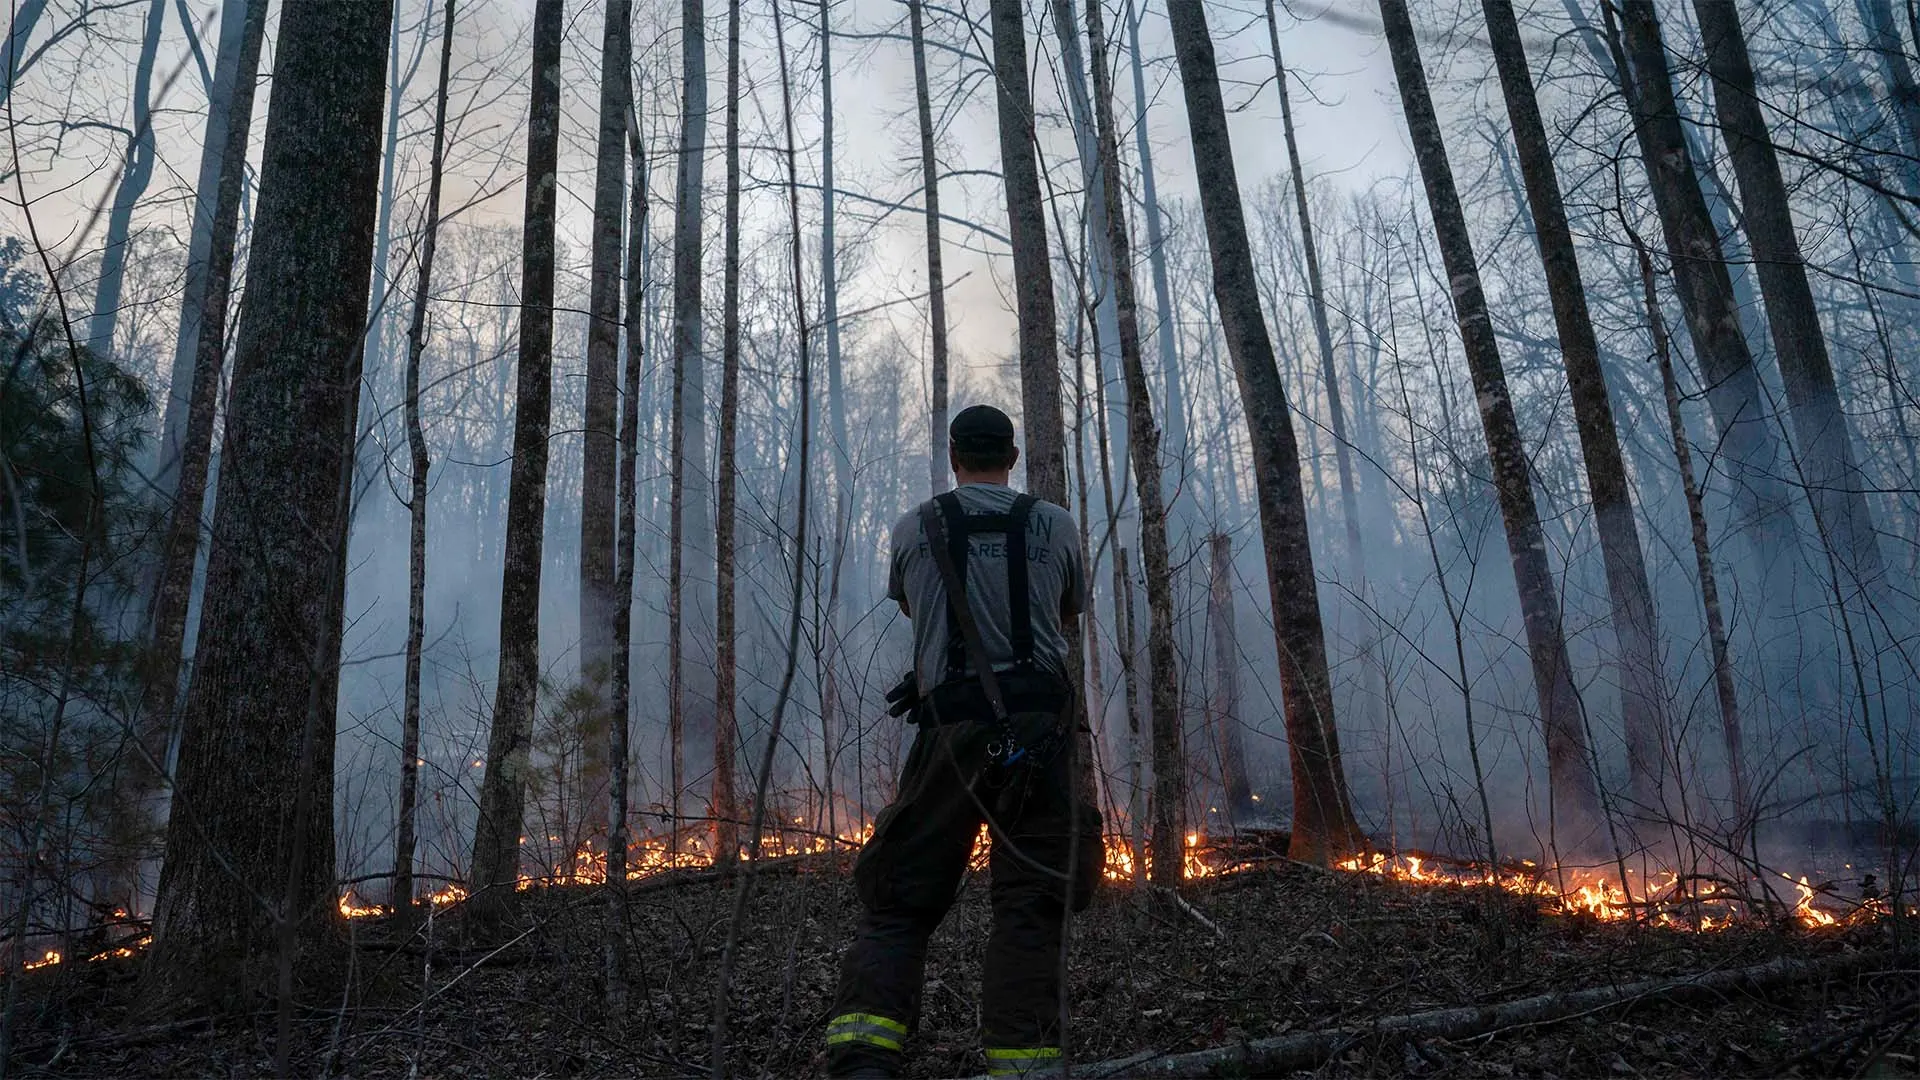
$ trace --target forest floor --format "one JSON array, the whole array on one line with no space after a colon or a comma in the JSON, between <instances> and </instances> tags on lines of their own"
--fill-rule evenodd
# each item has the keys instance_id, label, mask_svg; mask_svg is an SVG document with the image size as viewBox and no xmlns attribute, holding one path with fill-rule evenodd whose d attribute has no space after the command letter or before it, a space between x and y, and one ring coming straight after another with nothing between
<instances>
[{"instance_id":1,"label":"forest floor","mask_svg":"<svg viewBox=\"0 0 1920 1080\"><path fill-rule=\"evenodd\" d=\"M1137 901L1126 888L1109 888L1074 925L1072 1059L1083 1064L1144 1052L1172 1053L1456 1005L1488 1005L1541 994L1742 967L1784 957L1813 959L1889 951L1891 928L1740 927L1701 934L1541 913L1532 901L1491 890L1437 888L1281 863L1190 884L1191 911ZM689 1076L707 1073L715 976L735 887L697 874L684 881L650 880L628 904L631 996L624 1033L610 1032L602 991L605 894L584 886L521 892L513 916L521 928L504 947L468 945L461 911L443 912L401 945L377 919L349 922L352 961L344 984L303 989L295 1013L294 1073L309 1076ZM1797 981L1768 993L1731 992L1684 1004L1653 998L1550 1023L1519 1023L1482 1037L1407 1041L1352 1040L1312 1075L1442 1077L1915 1076L1920 1048L1920 975L1911 954L1888 969ZM48 967L25 978L14 1075L266 1076L274 1071L274 1002L262 999L253 1015L210 1018L187 1012L164 1026L143 1026L131 1011L138 959ZM733 980L732 1053L735 1077L818 1076L830 994L857 906L844 866L786 864L759 877ZM921 1027L909 1046L911 1077L964 1076L983 1071L976 1040L979 963L990 920L983 875L974 876L932 944Z\"/></svg>"}]
</instances>

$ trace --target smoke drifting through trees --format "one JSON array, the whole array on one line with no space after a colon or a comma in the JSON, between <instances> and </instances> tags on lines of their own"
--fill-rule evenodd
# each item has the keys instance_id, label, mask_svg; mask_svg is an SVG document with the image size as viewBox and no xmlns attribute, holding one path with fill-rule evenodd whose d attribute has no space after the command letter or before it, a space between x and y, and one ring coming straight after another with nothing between
<instances>
[{"instance_id":1,"label":"smoke drifting through trees","mask_svg":"<svg viewBox=\"0 0 1920 1080\"><path fill-rule=\"evenodd\" d=\"M359 14L232 0L189 28L161 3L118 6L78 29L58 5L19 3L9 30L5 105L16 143L14 233L30 211L70 249L50 253L106 396L85 414L75 396L38 259L13 249L0 282L9 417L0 500L0 700L7 751L30 763L3 788L15 868L36 822L57 821L45 867L13 872L36 935L93 901L160 915L161 936L240 947L324 916L342 879L393 872L396 901L453 877L476 892L626 859L706 860L743 842L742 774L766 781L768 830L858 836L893 785L906 735L879 707L908 653L883 577L891 521L946 483L945 415L980 400L1019 415L1027 486L1083 515L1092 599L1081 645L1094 779L1114 834L1151 831L1155 879L1177 885L1184 835L1280 826L1297 857L1332 863L1366 843L1540 858L1549 829L1575 859L1642 844L1668 858L1847 835L1880 840L1894 882L1915 812L1917 297L1912 33L1892 4L1622 4L1597 13L1405 3L1301 23L1281 4L786 4L797 169L789 194L767 6L593 4L443 13L420 0ZM314 169L280 155L302 105L249 100L262 75L283 99L311 76L345 99ZM84 549L75 448L87 427L127 459L105 475L105 547ZM795 625L801 654L778 741L768 730ZM448 33L443 90L407 61ZM112 96L61 94L90 66L113 69ZM820 470L798 551L801 468ZM802 347L823 363L809 399L796 377ZM808 464L797 427L810 409L824 421ZM315 57L287 36L312 23L330 40ZM13 421L13 402L48 402L56 420ZM728 19L726 89L708 85ZM187 34L212 47L201 89ZM78 630L53 602L87 595Z\"/></svg>"}]
</instances>

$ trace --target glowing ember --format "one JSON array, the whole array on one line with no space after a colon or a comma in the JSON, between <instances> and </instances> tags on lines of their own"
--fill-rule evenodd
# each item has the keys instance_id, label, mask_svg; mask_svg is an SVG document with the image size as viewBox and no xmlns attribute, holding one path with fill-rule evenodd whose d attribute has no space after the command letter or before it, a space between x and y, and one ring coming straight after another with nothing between
<instances>
[{"instance_id":1,"label":"glowing ember","mask_svg":"<svg viewBox=\"0 0 1920 1080\"><path fill-rule=\"evenodd\" d=\"M24 966L24 970L35 970L60 964L63 958L60 952L53 950L48 950L40 960L27 962Z\"/></svg>"}]
</instances>

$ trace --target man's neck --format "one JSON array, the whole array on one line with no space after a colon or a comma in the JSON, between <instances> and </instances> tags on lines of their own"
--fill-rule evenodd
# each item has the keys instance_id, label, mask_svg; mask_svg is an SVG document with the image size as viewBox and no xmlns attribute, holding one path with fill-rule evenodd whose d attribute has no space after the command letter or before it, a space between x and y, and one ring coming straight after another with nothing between
<instances>
[{"instance_id":1,"label":"man's neck","mask_svg":"<svg viewBox=\"0 0 1920 1080\"><path fill-rule=\"evenodd\" d=\"M1010 472L999 472L993 473L962 471L957 471L955 475L956 486L975 484L980 484L1004 487L1009 486Z\"/></svg>"}]
</instances>

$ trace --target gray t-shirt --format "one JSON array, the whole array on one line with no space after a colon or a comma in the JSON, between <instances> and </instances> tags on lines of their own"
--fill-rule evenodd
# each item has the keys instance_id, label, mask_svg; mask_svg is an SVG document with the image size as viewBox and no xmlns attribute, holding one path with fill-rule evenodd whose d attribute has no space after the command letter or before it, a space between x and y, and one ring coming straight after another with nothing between
<instances>
[{"instance_id":1,"label":"gray t-shirt","mask_svg":"<svg viewBox=\"0 0 1920 1080\"><path fill-rule=\"evenodd\" d=\"M1068 648L1062 621L1078 616L1085 600L1077 523L1067 509L1041 500L1031 508L1026 529L1034 660L1065 677ZM947 669L948 627L945 590L938 565L929 551L921 520L919 507L894 524L888 596L907 605L912 618L917 680L923 694L941 681ZM971 534L965 584L970 606L979 626L984 647L996 671L1011 666L1014 659L1010 638L1012 618L1008 592L1007 547L1003 533ZM966 484L953 489L968 515L997 515L1010 509L1018 493L1009 487L991 484Z\"/></svg>"}]
</instances>

